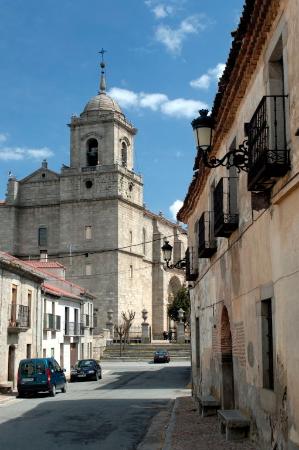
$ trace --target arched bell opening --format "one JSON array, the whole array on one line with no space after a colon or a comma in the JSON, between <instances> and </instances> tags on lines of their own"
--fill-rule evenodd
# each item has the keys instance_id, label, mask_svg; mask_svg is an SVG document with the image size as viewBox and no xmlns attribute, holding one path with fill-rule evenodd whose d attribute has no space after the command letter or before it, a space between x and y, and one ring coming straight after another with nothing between
<instances>
[{"instance_id":1,"label":"arched bell opening","mask_svg":"<svg viewBox=\"0 0 299 450\"><path fill-rule=\"evenodd\" d=\"M95 166L99 164L99 156L98 141L94 138L92 138L88 140L86 145L87 145L86 155L87 159L87 166Z\"/></svg>"}]
</instances>

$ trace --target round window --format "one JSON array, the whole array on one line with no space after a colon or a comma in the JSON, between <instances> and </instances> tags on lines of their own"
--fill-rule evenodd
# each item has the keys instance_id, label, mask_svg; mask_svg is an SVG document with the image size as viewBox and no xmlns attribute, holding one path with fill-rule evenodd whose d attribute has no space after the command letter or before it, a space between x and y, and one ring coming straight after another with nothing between
<instances>
[{"instance_id":1,"label":"round window","mask_svg":"<svg viewBox=\"0 0 299 450\"><path fill-rule=\"evenodd\" d=\"M89 189L92 187L93 183L91 180L87 180L85 183L86 188Z\"/></svg>"}]
</instances>

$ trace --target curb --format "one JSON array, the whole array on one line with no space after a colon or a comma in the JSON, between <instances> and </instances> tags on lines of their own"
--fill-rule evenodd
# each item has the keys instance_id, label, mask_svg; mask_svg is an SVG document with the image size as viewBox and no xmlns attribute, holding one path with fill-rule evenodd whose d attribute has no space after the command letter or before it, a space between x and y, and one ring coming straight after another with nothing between
<instances>
[{"instance_id":1,"label":"curb","mask_svg":"<svg viewBox=\"0 0 299 450\"><path fill-rule=\"evenodd\" d=\"M145 436L145 437L137 447L137 450L162 450L163 448L164 442L168 427L169 422L173 412L173 408L176 400L170 400L170 403L167 409L163 410L156 415L153 419L149 428Z\"/></svg>"},{"instance_id":2,"label":"curb","mask_svg":"<svg viewBox=\"0 0 299 450\"><path fill-rule=\"evenodd\" d=\"M172 450L171 447L171 438L174 430L175 424L176 415L176 411L178 407L178 398L180 397L177 397L174 402L171 415L165 434L165 438L163 447L160 449L165 450Z\"/></svg>"}]
</instances>

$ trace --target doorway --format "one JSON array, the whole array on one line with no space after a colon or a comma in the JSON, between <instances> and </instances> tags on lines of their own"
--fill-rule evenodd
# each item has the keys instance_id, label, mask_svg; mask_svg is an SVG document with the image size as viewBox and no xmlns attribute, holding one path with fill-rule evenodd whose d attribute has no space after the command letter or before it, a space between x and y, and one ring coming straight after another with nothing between
<instances>
[{"instance_id":1,"label":"doorway","mask_svg":"<svg viewBox=\"0 0 299 450\"><path fill-rule=\"evenodd\" d=\"M77 343L71 343L70 346L70 363L71 367L76 365L75 364L77 363L78 359L78 347Z\"/></svg>"},{"instance_id":2,"label":"doorway","mask_svg":"<svg viewBox=\"0 0 299 450\"><path fill-rule=\"evenodd\" d=\"M230 323L228 312L225 306L222 311L221 322L221 362L222 376L221 397L222 409L234 409L235 404L234 387L234 379L233 360L232 343L232 339Z\"/></svg>"},{"instance_id":3,"label":"doorway","mask_svg":"<svg viewBox=\"0 0 299 450\"><path fill-rule=\"evenodd\" d=\"M15 386L15 347L14 345L10 345L9 347L8 358L8 381L10 381L14 384L12 385Z\"/></svg>"}]
</instances>

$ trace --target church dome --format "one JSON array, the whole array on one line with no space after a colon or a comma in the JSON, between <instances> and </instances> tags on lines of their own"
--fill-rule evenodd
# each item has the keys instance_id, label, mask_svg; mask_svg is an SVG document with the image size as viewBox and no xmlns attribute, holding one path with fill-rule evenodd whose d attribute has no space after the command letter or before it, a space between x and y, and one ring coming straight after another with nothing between
<instances>
[{"instance_id":1,"label":"church dome","mask_svg":"<svg viewBox=\"0 0 299 450\"><path fill-rule=\"evenodd\" d=\"M104 92L99 92L99 94L91 98L86 105L83 112L86 113L93 111L101 111L99 110L108 111L112 111L120 113L122 113L122 112L119 106L115 100L114 100Z\"/></svg>"}]
</instances>

